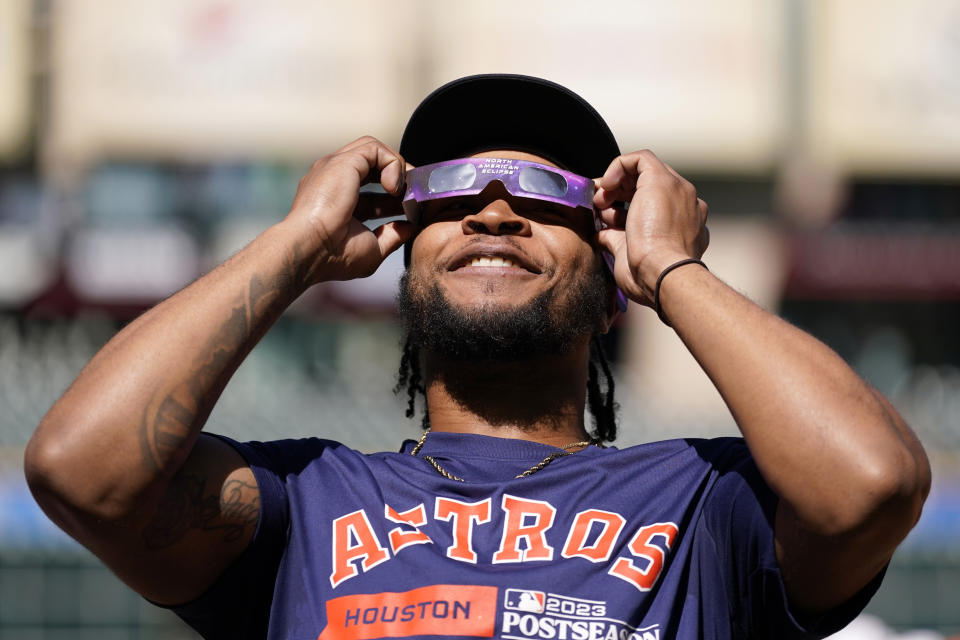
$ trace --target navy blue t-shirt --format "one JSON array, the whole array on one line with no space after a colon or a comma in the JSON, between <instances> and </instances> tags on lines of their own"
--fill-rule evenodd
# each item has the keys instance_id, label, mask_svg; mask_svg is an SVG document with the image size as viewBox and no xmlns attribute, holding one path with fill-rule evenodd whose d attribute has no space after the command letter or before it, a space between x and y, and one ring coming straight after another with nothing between
<instances>
[{"instance_id":1,"label":"navy blue t-shirt","mask_svg":"<svg viewBox=\"0 0 960 640\"><path fill-rule=\"evenodd\" d=\"M513 478L557 449L537 443L474 435L431 433L417 457L411 456L412 440L398 453L363 454L338 443L317 439L232 443L251 465L261 491L261 517L251 546L202 597L174 610L206 638L316 640L435 636L567 640L640 640L822 637L843 626L859 612L879 586L880 576L845 606L815 620L801 620L790 610L774 552L773 527L776 499L762 479L742 439L672 440L622 449L590 447L554 461L537 473L521 479ZM465 483L444 478L423 456L428 455Z\"/></svg>"}]
</instances>

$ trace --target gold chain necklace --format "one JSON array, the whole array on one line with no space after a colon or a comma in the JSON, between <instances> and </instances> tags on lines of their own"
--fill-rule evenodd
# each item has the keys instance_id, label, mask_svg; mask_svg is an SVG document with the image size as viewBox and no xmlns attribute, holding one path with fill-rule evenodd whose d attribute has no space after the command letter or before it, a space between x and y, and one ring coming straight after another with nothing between
<instances>
[{"instance_id":1,"label":"gold chain necklace","mask_svg":"<svg viewBox=\"0 0 960 640\"><path fill-rule=\"evenodd\" d=\"M578 447L586 447L591 445L600 446L595 440L571 443L560 447L562 451L555 452L549 455L541 461L523 472L515 476L515 479L523 478L531 475L543 469L554 460L561 457L572 455L575 453L568 450ZM423 458L429 462L438 473L447 479L462 482L467 482L462 478L452 474L443 468L432 456L424 455ZM415 446L411 451L411 455L416 457L424 444L431 430L427 428Z\"/></svg>"}]
</instances>

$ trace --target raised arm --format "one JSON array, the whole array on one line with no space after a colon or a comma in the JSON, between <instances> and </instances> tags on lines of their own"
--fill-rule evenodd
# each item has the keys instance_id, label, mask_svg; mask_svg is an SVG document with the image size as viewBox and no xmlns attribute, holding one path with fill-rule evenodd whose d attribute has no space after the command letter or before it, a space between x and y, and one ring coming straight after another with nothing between
<instances>
[{"instance_id":1,"label":"raised arm","mask_svg":"<svg viewBox=\"0 0 960 640\"><path fill-rule=\"evenodd\" d=\"M832 349L746 299L699 265L689 264L672 271L662 280L659 299L665 317L719 390L732 413L765 480L780 498L775 529L778 557L792 603L809 614L825 611L849 599L877 574L918 519L931 482L928 461L917 438L885 398L856 375ZM637 303L652 305L656 281L666 267L686 258L699 258L707 247L706 206L690 184L647 150L619 157L599 181L596 202L611 228L600 233L600 243L616 256L616 279L623 290ZM617 200L633 201L626 215L609 207Z\"/></svg>"},{"instance_id":2,"label":"raised arm","mask_svg":"<svg viewBox=\"0 0 960 640\"><path fill-rule=\"evenodd\" d=\"M318 161L300 183L290 214L222 265L138 318L103 347L46 415L28 444L25 457L26 476L37 501L52 519L109 565L119 576L142 595L165 604L181 603L199 595L249 543L259 515L259 494L252 471L230 446L215 438L201 436L201 430L218 397L240 363L291 302L307 288L319 281L369 276L411 233L408 223L389 223L371 233L358 219L358 187L376 176L389 193L401 192L406 167L398 154L373 138L363 138Z\"/></svg>"}]
</instances>

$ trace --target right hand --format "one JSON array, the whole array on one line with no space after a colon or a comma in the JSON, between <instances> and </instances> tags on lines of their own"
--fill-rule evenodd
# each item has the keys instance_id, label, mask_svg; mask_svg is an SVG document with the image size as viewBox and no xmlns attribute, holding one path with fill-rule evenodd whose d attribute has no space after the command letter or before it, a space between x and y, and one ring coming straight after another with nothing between
<instances>
[{"instance_id":1,"label":"right hand","mask_svg":"<svg viewBox=\"0 0 960 640\"><path fill-rule=\"evenodd\" d=\"M397 215L402 215L400 202L405 186L405 174L409 167L398 153L375 138L366 136L352 142L332 154L317 160L300 182L290 211L284 223L300 227L300 231L311 239L309 256L303 256L309 263L309 284L330 280L347 280L371 275L389 254L396 250L413 235L413 226L407 221L388 222L371 232L360 220L367 217L358 210L359 187L377 179L395 203Z\"/></svg>"},{"instance_id":2,"label":"right hand","mask_svg":"<svg viewBox=\"0 0 960 640\"><path fill-rule=\"evenodd\" d=\"M598 241L615 259L614 275L618 286L632 301L653 307L655 284L664 268L680 260L701 257L709 244L709 233L706 226L708 208L704 200L698 197L695 187L650 151L644 150L622 155L613 160L603 176L595 181L597 187L594 202L606 227L598 233ZM617 201L631 203L627 211L614 207Z\"/></svg>"}]
</instances>

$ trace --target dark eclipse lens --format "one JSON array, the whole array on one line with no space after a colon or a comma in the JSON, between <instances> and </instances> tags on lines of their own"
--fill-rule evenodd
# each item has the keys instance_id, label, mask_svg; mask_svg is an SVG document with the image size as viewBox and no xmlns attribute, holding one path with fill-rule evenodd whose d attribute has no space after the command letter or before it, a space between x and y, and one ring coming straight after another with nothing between
<instances>
[{"instance_id":1,"label":"dark eclipse lens","mask_svg":"<svg viewBox=\"0 0 960 640\"><path fill-rule=\"evenodd\" d=\"M477 173L477 169L473 164L465 164L441 167L436 169L431 172L428 180L428 189L431 193L435 193L468 189L474 184Z\"/></svg>"},{"instance_id":2,"label":"dark eclipse lens","mask_svg":"<svg viewBox=\"0 0 960 640\"><path fill-rule=\"evenodd\" d=\"M549 196L558 198L562 198L567 193L567 181L563 176L546 170L535 167L528 166L521 169L519 175L519 185L525 191L536 194Z\"/></svg>"}]
</instances>

